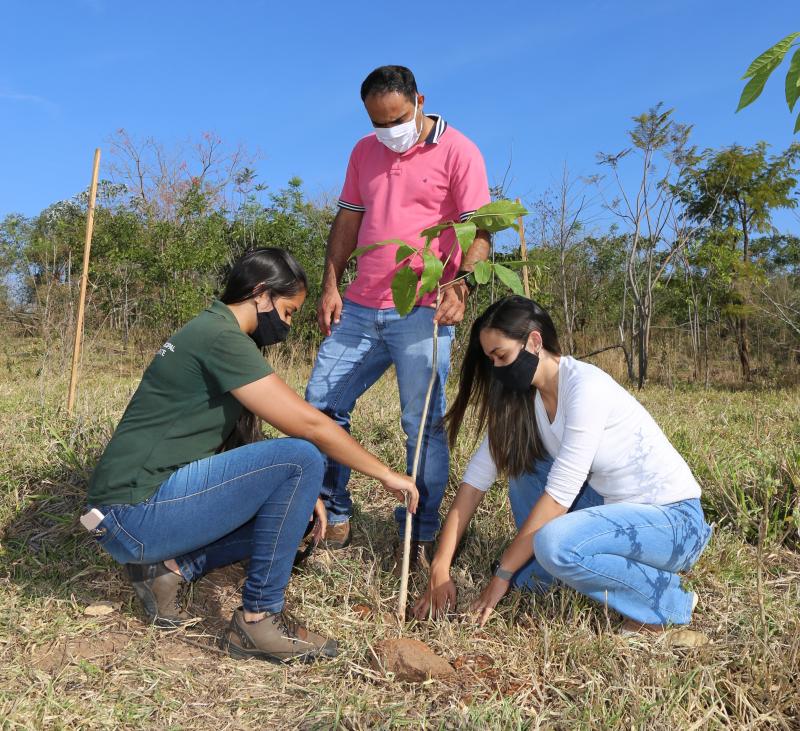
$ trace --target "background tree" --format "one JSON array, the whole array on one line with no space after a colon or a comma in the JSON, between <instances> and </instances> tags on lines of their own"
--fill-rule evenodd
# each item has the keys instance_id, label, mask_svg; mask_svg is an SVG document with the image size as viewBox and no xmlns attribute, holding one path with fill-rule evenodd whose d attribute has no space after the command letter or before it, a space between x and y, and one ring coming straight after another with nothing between
<instances>
[{"instance_id":1,"label":"background tree","mask_svg":"<svg viewBox=\"0 0 800 731\"><path fill-rule=\"evenodd\" d=\"M748 331L748 318L753 308L753 292L763 274L759 261L754 258L750 243L754 233L773 233L772 214L775 209L797 207L797 200L792 195L797 183L796 163L800 152L800 145L793 145L784 152L768 158L766 143L761 142L750 148L734 145L718 151L709 151L686 171L685 183L680 190L689 217L699 223L707 221L716 228L733 234L726 237L732 246L738 247L738 262L730 280L729 301L726 310L736 334L736 341L742 376L745 381L751 380L751 361Z\"/></svg>"},{"instance_id":2,"label":"background tree","mask_svg":"<svg viewBox=\"0 0 800 731\"><path fill-rule=\"evenodd\" d=\"M678 123L672 119L672 110L663 111L660 103L646 112L633 118L634 126L629 133L632 146L614 154L599 153L599 163L611 169L619 196L605 205L621 222L626 250L626 286L620 308L620 339L623 345L628 327L636 349L637 381L640 390L647 381L652 320L655 310L656 292L676 255L684 249L695 235L695 230L682 214L678 192L683 176L696 161L695 149L689 145L690 126ZM638 157L640 173L637 186L627 189L620 175L620 163L633 153ZM631 320L626 322L628 296L632 302Z\"/></svg>"},{"instance_id":3,"label":"background tree","mask_svg":"<svg viewBox=\"0 0 800 731\"><path fill-rule=\"evenodd\" d=\"M691 343L693 368L692 379L699 380L702 374L705 385L710 385L710 328L719 324L721 315L730 315L737 306L732 285L738 256L735 245L731 240L733 233L729 230L720 230L707 226L682 254L683 278L676 279L684 286L680 288L679 300L686 309L687 323ZM676 321L680 322L680 315L676 313Z\"/></svg>"},{"instance_id":4,"label":"background tree","mask_svg":"<svg viewBox=\"0 0 800 731\"><path fill-rule=\"evenodd\" d=\"M575 353L575 332L579 325L578 321L581 304L578 297L586 267L585 247L581 235L584 225L582 219L586 205L586 196L578 181L571 177L565 163L562 176L555 190L547 191L535 205L536 219L534 230L536 235L534 239L541 246L551 249L553 254L549 267L556 272L557 295L552 300L559 305L562 319L561 344L567 354Z\"/></svg>"},{"instance_id":5,"label":"background tree","mask_svg":"<svg viewBox=\"0 0 800 731\"><path fill-rule=\"evenodd\" d=\"M759 239L754 242L753 248L762 259L767 277L763 285L757 287L760 298L757 306L760 312L784 326L791 344L787 348L794 360L800 363L800 237L786 234L778 234Z\"/></svg>"},{"instance_id":6,"label":"background tree","mask_svg":"<svg viewBox=\"0 0 800 731\"><path fill-rule=\"evenodd\" d=\"M685 216L687 203L700 190L714 200L705 180L681 174L682 167L669 159L671 142L653 153L645 134L641 133L625 153L608 161L611 187L619 190L616 201L599 201L623 214L610 224L598 216L595 199L567 172L539 199L526 229L533 296L551 311L561 333L565 350L592 360L619 378L650 377L728 382L740 378L736 320L745 307L757 376L763 380L792 379L800 372L800 299L797 238L786 232L747 230L751 279L744 276L741 227L715 218ZM167 148L151 139L147 144L127 139L132 148L124 173L117 158L99 185L88 293L87 339L107 338L149 353L156 342L194 316L219 289L230 264L244 249L265 244L284 247L298 257L310 276L309 304L294 319L293 351L299 342L312 350L320 341L313 315L327 235L334 212L333 197L308 198L298 177L276 190L263 184L248 152L213 142L211 160L201 181L196 173L205 169L196 144ZM0 328L41 337L42 373L60 370L72 329L86 213L85 191L32 217L11 214L0 220ZM487 267L476 274L491 283L471 295L462 331L490 303L511 271ZM518 238L512 231L497 233L492 262L510 269L519 266ZM635 161L635 178L641 182L645 157L650 161L645 187L628 185L629 171L620 169ZM413 303L415 276L405 271L406 307ZM697 173L721 150L714 150L690 167ZM648 356L641 369L638 348L646 332ZM627 215L625 195L639 221L638 244L634 216ZM453 357L459 359L465 339L455 339ZM627 185L621 190L612 170L616 165ZM417 255L413 268L420 273L426 260ZM469 241L471 227L459 227L464 242ZM426 286L440 264L430 263ZM797 200L797 188L785 192L788 199ZM632 281L643 296L638 306ZM658 128L658 118L650 112L648 119ZM650 326L641 329L649 308Z\"/></svg>"}]
</instances>

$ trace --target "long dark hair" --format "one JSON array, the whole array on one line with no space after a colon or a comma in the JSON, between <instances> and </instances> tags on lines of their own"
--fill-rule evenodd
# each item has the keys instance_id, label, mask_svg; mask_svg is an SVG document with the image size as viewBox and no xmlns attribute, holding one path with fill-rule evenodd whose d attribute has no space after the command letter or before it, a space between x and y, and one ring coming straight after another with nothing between
<instances>
[{"instance_id":1,"label":"long dark hair","mask_svg":"<svg viewBox=\"0 0 800 731\"><path fill-rule=\"evenodd\" d=\"M307 276L301 265L288 251L275 247L265 247L248 250L239 259L234 262L228 274L224 291L219 297L222 302L229 305L243 302L266 291L271 297L292 297L308 289ZM257 416L244 408L232 432L225 440L218 451L222 452L263 439L262 422Z\"/></svg>"},{"instance_id":2,"label":"long dark hair","mask_svg":"<svg viewBox=\"0 0 800 731\"><path fill-rule=\"evenodd\" d=\"M266 291L273 297L292 297L302 291L307 291L308 287L307 276L301 265L288 251L275 247L265 247L247 250L239 259L234 262L226 279L226 286L219 299L226 304L235 304L245 301Z\"/></svg>"},{"instance_id":3,"label":"long dark hair","mask_svg":"<svg viewBox=\"0 0 800 731\"><path fill-rule=\"evenodd\" d=\"M536 421L534 407L535 388L528 393L519 393L506 388L496 379L492 378L492 361L484 352L479 339L481 331L491 327L524 345L532 331L541 333L543 348L553 355L562 355L552 318L538 303L521 296L508 296L494 303L476 319L471 329L468 346L462 363L457 397L445 417L450 444L454 446L468 406L473 403L477 412L477 437L486 429L488 433L490 453L500 475L514 477L532 470L536 461L545 456Z\"/></svg>"}]
</instances>

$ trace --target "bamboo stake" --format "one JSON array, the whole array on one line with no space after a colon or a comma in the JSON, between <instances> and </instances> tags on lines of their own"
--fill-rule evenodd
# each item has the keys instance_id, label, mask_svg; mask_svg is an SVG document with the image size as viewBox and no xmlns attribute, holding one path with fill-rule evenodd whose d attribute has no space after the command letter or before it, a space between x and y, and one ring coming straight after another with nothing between
<instances>
[{"instance_id":1,"label":"bamboo stake","mask_svg":"<svg viewBox=\"0 0 800 731\"><path fill-rule=\"evenodd\" d=\"M89 196L82 272L80 290L78 312L73 353L67 405L67 413L70 417L73 412L77 382L77 374L80 357L85 307L85 300L88 281L88 276L90 253L94 219L94 214L100 158L100 151L98 147L94 152L93 170Z\"/></svg>"},{"instance_id":2,"label":"bamboo stake","mask_svg":"<svg viewBox=\"0 0 800 731\"><path fill-rule=\"evenodd\" d=\"M416 483L425 427L433 390L438 370L438 321L433 323L433 337L432 370L428 385L422 412L421 421L416 443L412 469L412 480ZM412 515L406 502L407 509L404 530L404 540L400 590L398 605L398 618L401 622L405 621L409 573L412 527ZM436 303L437 309L441 298L441 288Z\"/></svg>"},{"instance_id":3,"label":"bamboo stake","mask_svg":"<svg viewBox=\"0 0 800 731\"><path fill-rule=\"evenodd\" d=\"M527 261L527 249L524 231L523 218L521 215L518 219L519 234L520 242L520 253L523 261ZM522 278L525 296L530 299L530 290L528 268L527 264L524 264L522 268L523 277ZM516 203L521 204L520 198L516 198Z\"/></svg>"}]
</instances>

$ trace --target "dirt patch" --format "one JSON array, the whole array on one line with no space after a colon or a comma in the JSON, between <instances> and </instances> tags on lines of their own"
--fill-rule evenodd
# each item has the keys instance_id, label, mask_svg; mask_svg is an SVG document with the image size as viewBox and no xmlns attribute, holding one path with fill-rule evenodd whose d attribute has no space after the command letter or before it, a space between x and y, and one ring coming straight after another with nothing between
<instances>
[{"instance_id":1,"label":"dirt patch","mask_svg":"<svg viewBox=\"0 0 800 731\"><path fill-rule=\"evenodd\" d=\"M64 640L58 640L48 645L35 648L31 653L30 662L32 666L45 672L52 673L56 672L68 664L86 661L101 667L110 664L121 656L131 641L131 637L125 633L114 631L109 631L89 637L77 637Z\"/></svg>"},{"instance_id":2,"label":"dirt patch","mask_svg":"<svg viewBox=\"0 0 800 731\"><path fill-rule=\"evenodd\" d=\"M215 636L209 633L190 637L162 635L154 646L132 647L131 644L142 638L130 633L111 629L102 634L57 640L49 644L33 648L29 653L29 662L32 667L50 674L56 674L64 667L70 664L79 664L84 661L101 668L106 668L130 657L151 661L163 668L178 668L195 667L217 660L220 655Z\"/></svg>"},{"instance_id":3,"label":"dirt patch","mask_svg":"<svg viewBox=\"0 0 800 731\"><path fill-rule=\"evenodd\" d=\"M183 638L176 638L168 642L160 643L155 652L156 660L168 667L178 668L197 667L201 664L214 660L219 657L220 653L216 645L216 638L212 636L203 636L197 639Z\"/></svg>"},{"instance_id":4,"label":"dirt patch","mask_svg":"<svg viewBox=\"0 0 800 731\"><path fill-rule=\"evenodd\" d=\"M514 695L530 685L520 679L509 677L507 672L502 672L492 657L485 654L471 653L458 656L453 662L453 666L457 674L458 683L467 694L461 697L461 704L468 706L472 704L472 694L482 688L497 693L504 697Z\"/></svg>"},{"instance_id":5,"label":"dirt patch","mask_svg":"<svg viewBox=\"0 0 800 731\"><path fill-rule=\"evenodd\" d=\"M379 641L373 648L374 655L371 659L371 664L377 669L389 673L393 673L396 680L415 682L420 682L432 678L442 679L454 676L455 672L452 666L442 658L437 655L424 643L416 639L403 638Z\"/></svg>"},{"instance_id":6,"label":"dirt patch","mask_svg":"<svg viewBox=\"0 0 800 731\"><path fill-rule=\"evenodd\" d=\"M204 617L214 631L221 630L227 623L233 610L241 603L241 588L244 583L246 576L245 570L242 564L236 564L214 570L192 585L190 611L193 615Z\"/></svg>"},{"instance_id":7,"label":"dirt patch","mask_svg":"<svg viewBox=\"0 0 800 731\"><path fill-rule=\"evenodd\" d=\"M453 663L453 667L458 671L460 677L471 675L487 678L495 679L499 676L499 672L495 665L494 661L490 656L483 654L467 654L458 656Z\"/></svg>"}]
</instances>

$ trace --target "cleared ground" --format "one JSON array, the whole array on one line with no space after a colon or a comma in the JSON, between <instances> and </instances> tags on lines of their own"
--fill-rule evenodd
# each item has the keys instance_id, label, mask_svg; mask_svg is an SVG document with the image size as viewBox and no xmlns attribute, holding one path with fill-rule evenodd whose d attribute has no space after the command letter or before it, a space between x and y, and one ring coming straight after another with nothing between
<instances>
[{"instance_id":1,"label":"cleared ground","mask_svg":"<svg viewBox=\"0 0 800 731\"><path fill-rule=\"evenodd\" d=\"M216 637L236 603L243 571L236 566L210 575L192 588L192 609L203 621L190 629L164 634L146 626L116 564L94 546L77 523L88 474L137 383L144 360L105 345L89 342L75 420L64 418L66 357L32 340L7 340L0 355L0 718L1 728L431 728L562 728L647 729L800 728L800 555L797 551L800 423L800 389L746 391L651 388L639 395L700 477L709 514L720 523L707 551L687 579L702 597L693 627L711 639L704 647L676 648L665 641L631 640L616 635L617 616L565 589L537 598L514 592L484 630L459 620L406 625L403 635L424 640L459 670L454 681L416 685L397 683L370 667L371 647L380 638L398 636L399 628L393 617L398 583L387 570L394 533L390 501L369 481L356 477L355 541L350 549L332 554L317 553L289 585L288 605L314 629L337 637L343 650L337 661L311 666L283 667L231 660L216 650ZM512 530L504 489L498 484L484 503L455 568L461 610L474 598ZM394 383L388 375L360 405L354 419L354 436L399 468L405 461ZM310 369L304 359L287 351L278 361L278 372L300 390ZM451 478L454 487L472 448L465 438L453 456ZM116 604L113 612L101 617L86 616L85 607L103 600Z\"/></svg>"}]
</instances>

